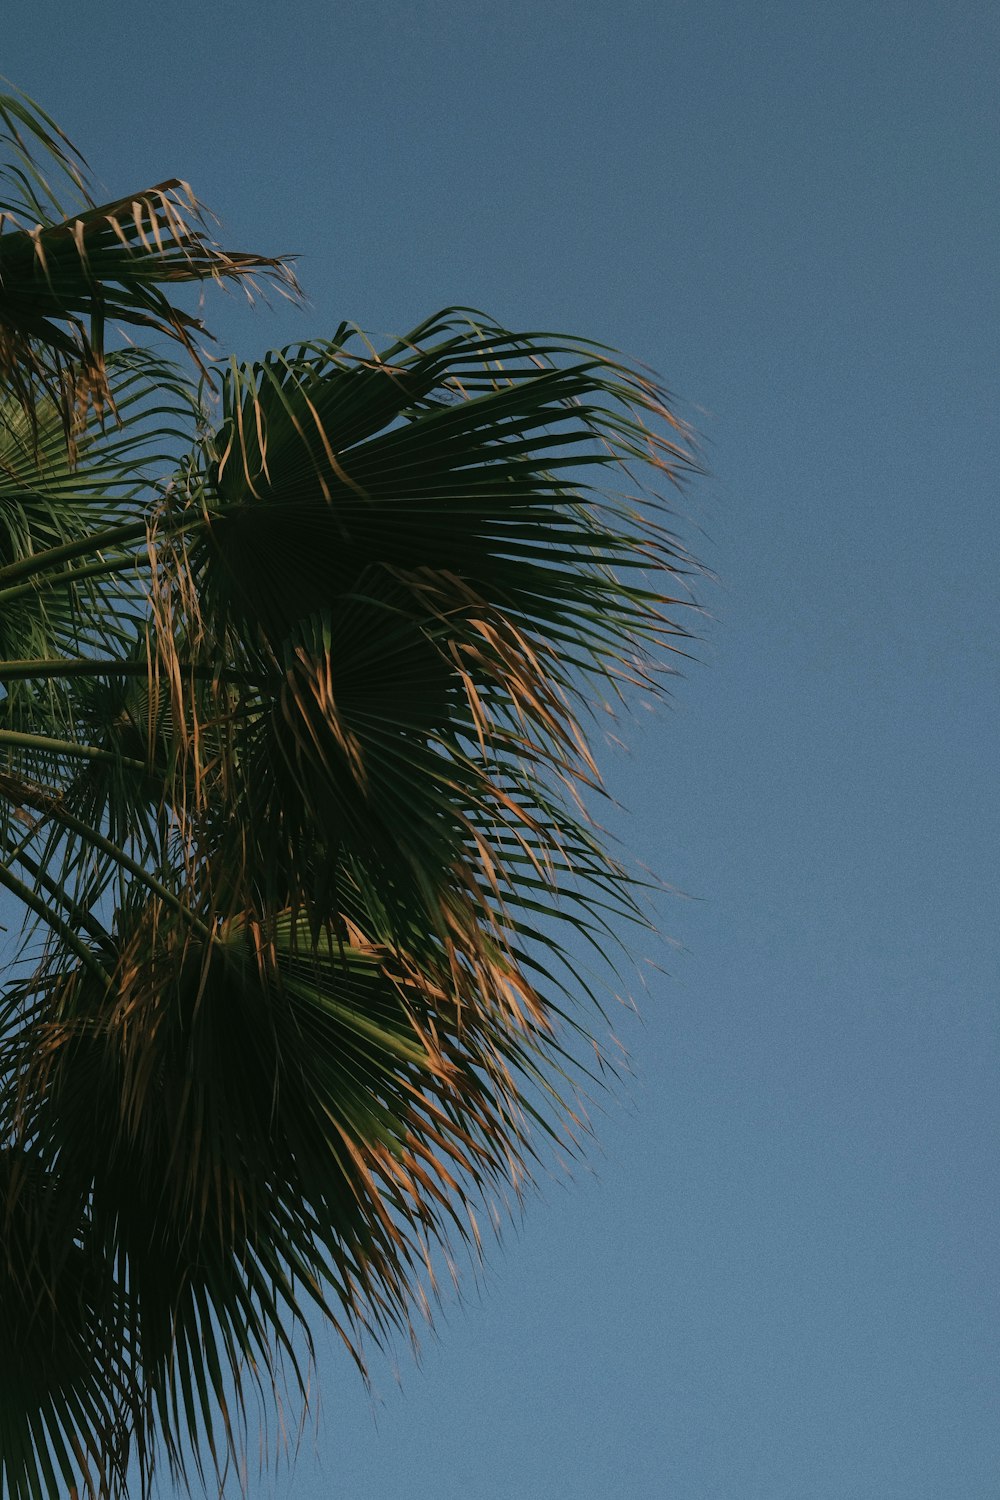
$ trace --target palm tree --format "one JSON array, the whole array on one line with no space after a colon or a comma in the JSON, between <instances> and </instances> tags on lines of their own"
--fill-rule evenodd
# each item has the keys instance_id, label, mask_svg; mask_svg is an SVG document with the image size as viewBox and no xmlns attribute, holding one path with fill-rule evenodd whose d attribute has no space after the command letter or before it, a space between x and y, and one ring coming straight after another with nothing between
<instances>
[{"instance_id":1,"label":"palm tree","mask_svg":"<svg viewBox=\"0 0 1000 1500\"><path fill-rule=\"evenodd\" d=\"M664 526L662 501L631 497L644 478L676 483L693 464L656 381L604 347L543 333L514 334L467 310L449 309L378 351L353 328L217 372L198 347L201 328L161 290L173 280L261 277L294 294L285 265L214 247L176 182L100 208L88 201L80 159L50 120L23 98L0 99L10 156L0 258L0 884L26 915L2 1006L0 1342L0 1465L11 1500L77 1491L124 1493L130 1463L148 1490L158 1451L182 1478L191 1464L221 1473L240 1450L247 1395L282 1380L304 1388L312 1321L329 1319L362 1364L365 1346L406 1327L432 1294L442 1249L478 1243L477 1208L520 1192L548 1143L575 1139L599 993L580 965L588 943L603 955L624 919L644 919L640 891L585 810L600 786L584 723L636 684L653 691L669 654L683 648L689 558ZM107 349L103 330L117 324L173 339L195 358L190 373L145 348ZM38 159L82 197L66 219Z\"/></svg>"}]
</instances>

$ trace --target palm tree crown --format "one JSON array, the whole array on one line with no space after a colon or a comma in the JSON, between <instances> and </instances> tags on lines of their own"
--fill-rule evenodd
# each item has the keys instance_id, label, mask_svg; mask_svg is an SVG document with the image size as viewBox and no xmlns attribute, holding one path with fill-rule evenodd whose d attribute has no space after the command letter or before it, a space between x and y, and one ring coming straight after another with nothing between
<instances>
[{"instance_id":1,"label":"palm tree crown","mask_svg":"<svg viewBox=\"0 0 1000 1500\"><path fill-rule=\"evenodd\" d=\"M588 712L656 679L683 640L689 563L653 490L692 469L683 432L655 381L607 349L577 339L506 331L471 311L451 308L379 351L350 326L246 366L210 367L195 341L202 330L163 290L176 280L261 277L294 294L285 265L211 245L184 186L171 182L108 206L89 201L80 159L50 120L21 97L0 98L10 160L0 234L0 883L28 918L2 1003L0 1338L20 1355L0 1372L0 1464L11 1500L87 1488L97 1496L123 1492L132 1461L147 1489L160 1445L174 1469L224 1465L239 1450L244 1391L281 1377L304 1384L310 1318L326 1316L355 1352L405 1326L433 1285L436 1247L477 1240L476 1206L520 1190L546 1140L572 1135L594 987L574 957L642 914L634 884L584 809L600 782L584 728ZM150 350L107 347L112 324L171 339L196 358L189 372ZM67 219L39 159L77 195Z\"/></svg>"}]
</instances>

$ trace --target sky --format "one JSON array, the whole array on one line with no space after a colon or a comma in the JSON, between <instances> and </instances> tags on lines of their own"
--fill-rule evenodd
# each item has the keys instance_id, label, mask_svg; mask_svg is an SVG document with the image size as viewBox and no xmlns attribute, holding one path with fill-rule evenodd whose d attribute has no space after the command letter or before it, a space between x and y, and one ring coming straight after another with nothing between
<instances>
[{"instance_id":1,"label":"sky","mask_svg":"<svg viewBox=\"0 0 1000 1500\"><path fill-rule=\"evenodd\" d=\"M511 327L559 329L609 342L656 368L699 433L708 474L678 499L679 528L717 580L702 584L701 640L667 707L623 726L628 752L600 745L601 766L624 809L614 827L675 891L658 903L665 942L639 1001L641 1022L621 1017L634 1074L605 1103L587 1166L546 1182L413 1359L405 1346L375 1365L372 1397L330 1342L321 1350L319 1427L307 1429L294 1471L250 1478L250 1495L337 1500L987 1500L1000 1494L998 1383L998 666L998 128L1000 12L989 0L699 0L292 0L138 5L37 0L5 19L2 73L44 105L82 148L110 197L181 175L220 217L227 246L295 255L309 307L250 311L220 295L205 308L222 345L245 357L355 321L376 332L401 333L446 304L473 304Z\"/></svg>"}]
</instances>

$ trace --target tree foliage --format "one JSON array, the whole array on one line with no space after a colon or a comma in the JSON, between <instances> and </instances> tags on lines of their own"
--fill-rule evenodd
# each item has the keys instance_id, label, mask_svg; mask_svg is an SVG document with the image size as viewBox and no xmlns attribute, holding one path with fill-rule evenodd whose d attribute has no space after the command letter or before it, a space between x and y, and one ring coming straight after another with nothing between
<instances>
[{"instance_id":1,"label":"tree foliage","mask_svg":"<svg viewBox=\"0 0 1000 1500\"><path fill-rule=\"evenodd\" d=\"M189 191L176 181L100 207L89 198L81 160L54 124L25 99L0 99L9 159L0 224L0 884L26 916L1 1010L0 1344L0 1465L11 1500L77 1491L123 1493L132 1463L146 1489L159 1451L182 1477L192 1464L221 1474L241 1450L247 1400L282 1378L304 1389L312 1325L326 1317L356 1353L408 1326L432 1293L438 1252L478 1242L477 1208L520 1191L547 1144L573 1134L586 1048L602 1067L597 991L578 961L589 943L600 955L641 908L635 884L587 812L601 785L588 742L592 716L638 686L651 693L685 641L690 564L658 495L692 469L685 436L654 379L602 346L544 333L514 334L465 309L448 309L379 351L350 326L245 366L207 361L196 320L172 302L174 281L233 279L295 291L287 265L210 244ZM143 347L110 347L110 328L138 329ZM179 366L145 344L158 338L194 358ZM51 178L77 197L69 214Z\"/></svg>"}]
</instances>

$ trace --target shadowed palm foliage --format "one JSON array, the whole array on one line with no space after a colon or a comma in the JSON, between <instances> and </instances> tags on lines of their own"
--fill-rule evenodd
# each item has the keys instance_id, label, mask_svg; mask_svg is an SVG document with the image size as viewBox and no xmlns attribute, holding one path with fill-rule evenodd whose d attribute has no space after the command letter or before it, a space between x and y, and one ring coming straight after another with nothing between
<instances>
[{"instance_id":1,"label":"shadowed palm foliage","mask_svg":"<svg viewBox=\"0 0 1000 1500\"><path fill-rule=\"evenodd\" d=\"M132 1461L146 1487L161 1443L179 1476L191 1463L221 1471L240 1454L247 1397L281 1379L304 1388L311 1321L325 1315L355 1353L407 1326L433 1289L437 1254L477 1241L476 1207L519 1191L546 1142L570 1136L594 992L569 955L607 948L622 919L640 916L631 882L583 808L599 784L583 727L590 710L637 684L649 689L682 640L688 560L662 524L661 502L629 493L644 481L673 483L691 466L661 390L642 373L599 346L544 334L514 335L460 309L441 314L378 353L352 329L226 370L210 421L182 372L145 351L104 352L103 318L158 329L189 345L192 325L157 289L176 275L241 275L276 263L214 251L167 212L160 242L140 228L161 190L137 197L136 237L121 234L121 206L85 212L56 244L23 223L0 234L0 844L0 883L26 912L25 955L10 971L2 1015L0 1338L9 1358L0 1374L0 1464L11 1497L122 1492ZM39 221L46 191L23 140L72 171L73 155L50 122L13 99L3 113Z\"/></svg>"}]
</instances>

